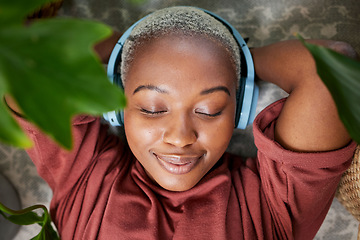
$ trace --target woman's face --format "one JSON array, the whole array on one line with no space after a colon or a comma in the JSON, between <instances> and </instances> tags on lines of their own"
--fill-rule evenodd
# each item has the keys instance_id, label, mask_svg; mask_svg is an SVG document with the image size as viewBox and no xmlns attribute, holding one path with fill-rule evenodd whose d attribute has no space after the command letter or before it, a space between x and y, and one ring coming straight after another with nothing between
<instances>
[{"instance_id":1,"label":"woman's face","mask_svg":"<svg viewBox=\"0 0 360 240\"><path fill-rule=\"evenodd\" d=\"M234 68L226 51L222 46L202 37L190 37L168 36L153 40L143 45L137 52L132 63L127 76L125 91L128 105L124 111L124 125L128 143L134 155L142 165L150 178L162 187L171 191L185 191L197 184L201 179L216 163L225 151L231 138L234 126L235 110L236 76Z\"/></svg>"}]
</instances>

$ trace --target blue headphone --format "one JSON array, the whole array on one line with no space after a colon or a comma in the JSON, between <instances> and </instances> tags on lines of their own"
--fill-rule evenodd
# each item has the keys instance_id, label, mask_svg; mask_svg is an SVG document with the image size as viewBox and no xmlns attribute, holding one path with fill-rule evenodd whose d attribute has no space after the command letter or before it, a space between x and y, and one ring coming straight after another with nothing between
<instances>
[{"instance_id":1,"label":"blue headphone","mask_svg":"<svg viewBox=\"0 0 360 240\"><path fill-rule=\"evenodd\" d=\"M255 116L257 101L259 93L259 87L254 83L255 76L254 63L249 49L245 41L241 36L239 32L225 20L217 15L205 9L199 9L210 15L222 23L233 35L242 51L241 72L241 76L239 80L239 87L236 94L236 105L235 126L240 129L244 129L253 122ZM129 36L131 32L137 24L147 17L146 16L133 24L119 39L112 52L108 63L107 74L110 81L123 89L123 86L118 68L118 66L121 60L121 55L123 46L126 40ZM108 121L113 126L123 126L123 111L112 111L103 114L104 119Z\"/></svg>"}]
</instances>

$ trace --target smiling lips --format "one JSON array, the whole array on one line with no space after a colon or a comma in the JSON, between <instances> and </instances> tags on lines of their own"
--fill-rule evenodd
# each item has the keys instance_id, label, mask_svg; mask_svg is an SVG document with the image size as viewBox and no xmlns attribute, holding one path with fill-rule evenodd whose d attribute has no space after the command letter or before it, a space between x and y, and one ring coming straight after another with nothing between
<instances>
[{"instance_id":1,"label":"smiling lips","mask_svg":"<svg viewBox=\"0 0 360 240\"><path fill-rule=\"evenodd\" d=\"M179 175L181 174L185 174L189 172L195 167L197 163L203 156L204 155L190 156L169 155L165 155L157 154L153 153L162 167L167 171L170 173Z\"/></svg>"}]
</instances>

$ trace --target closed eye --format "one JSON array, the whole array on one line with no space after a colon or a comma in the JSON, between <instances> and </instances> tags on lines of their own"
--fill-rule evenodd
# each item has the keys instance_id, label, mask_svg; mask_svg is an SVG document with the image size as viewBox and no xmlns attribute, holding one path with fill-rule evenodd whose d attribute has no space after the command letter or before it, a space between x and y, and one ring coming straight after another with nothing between
<instances>
[{"instance_id":1,"label":"closed eye","mask_svg":"<svg viewBox=\"0 0 360 240\"><path fill-rule=\"evenodd\" d=\"M141 107L140 111L145 114L150 115L154 115L161 114L166 112L166 110L156 111L152 111L142 108Z\"/></svg>"},{"instance_id":2,"label":"closed eye","mask_svg":"<svg viewBox=\"0 0 360 240\"><path fill-rule=\"evenodd\" d=\"M222 111L216 112L218 113L211 114L202 112L196 111L197 114L199 114L209 117L214 117L218 116L222 114Z\"/></svg>"}]
</instances>

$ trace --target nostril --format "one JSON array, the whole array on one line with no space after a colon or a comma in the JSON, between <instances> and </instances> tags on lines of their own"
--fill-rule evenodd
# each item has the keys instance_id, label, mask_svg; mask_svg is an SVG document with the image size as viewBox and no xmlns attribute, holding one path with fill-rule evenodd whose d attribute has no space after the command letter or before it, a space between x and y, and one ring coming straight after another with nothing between
<instances>
[{"instance_id":1,"label":"nostril","mask_svg":"<svg viewBox=\"0 0 360 240\"><path fill-rule=\"evenodd\" d=\"M198 136L197 132L190 129L182 129L176 128L170 131L167 131L164 133L163 140L165 143L170 144L177 147L185 147L190 145L196 142L198 137Z\"/></svg>"}]
</instances>

